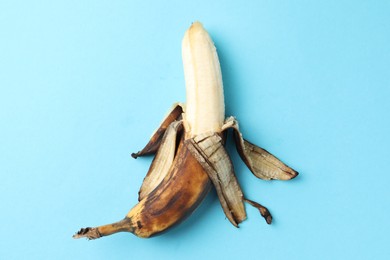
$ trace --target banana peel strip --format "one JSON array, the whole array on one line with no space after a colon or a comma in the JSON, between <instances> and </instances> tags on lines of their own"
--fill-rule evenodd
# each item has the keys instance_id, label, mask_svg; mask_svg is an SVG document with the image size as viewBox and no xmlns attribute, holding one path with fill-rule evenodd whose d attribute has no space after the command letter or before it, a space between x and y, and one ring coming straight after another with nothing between
<instances>
[{"instance_id":1,"label":"banana peel strip","mask_svg":"<svg viewBox=\"0 0 390 260\"><path fill-rule=\"evenodd\" d=\"M174 121L169 125L164 134L161 141L160 145L149 169L147 174L144 179L141 187L139 191L139 195L138 200L140 201L156 188L158 186L168 173L171 167L175 157L176 151L176 142L178 133L182 128L182 121Z\"/></svg>"},{"instance_id":2,"label":"banana peel strip","mask_svg":"<svg viewBox=\"0 0 390 260\"><path fill-rule=\"evenodd\" d=\"M252 173L257 177L264 180L289 180L295 178L298 174L298 172L292 169L266 150L255 145L248 141L244 139L239 129L238 121L233 117L227 118L223 127L223 130L232 129L234 130L234 137L236 145L237 150L240 156Z\"/></svg>"},{"instance_id":3,"label":"banana peel strip","mask_svg":"<svg viewBox=\"0 0 390 260\"><path fill-rule=\"evenodd\" d=\"M223 145L223 140L216 132L211 134L203 134L187 140L185 142L189 150L202 166L213 183L215 188L224 212L226 216L233 225L237 227L239 223L246 219L246 213L244 205L244 199L242 191L234 173L232 162Z\"/></svg>"},{"instance_id":4,"label":"banana peel strip","mask_svg":"<svg viewBox=\"0 0 390 260\"><path fill-rule=\"evenodd\" d=\"M183 105L180 103L175 103L169 111L157 130L152 134L152 136L149 141L144 148L136 153L132 153L131 156L136 159L136 158L141 156L148 155L156 153L159 148L160 145L165 132L171 123L180 118L183 112Z\"/></svg>"}]
</instances>

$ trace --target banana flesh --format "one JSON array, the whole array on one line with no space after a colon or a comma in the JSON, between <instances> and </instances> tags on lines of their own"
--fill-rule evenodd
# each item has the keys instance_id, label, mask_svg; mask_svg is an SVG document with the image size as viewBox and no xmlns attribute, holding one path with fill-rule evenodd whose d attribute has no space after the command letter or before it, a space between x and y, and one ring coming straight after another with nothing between
<instances>
[{"instance_id":1,"label":"banana flesh","mask_svg":"<svg viewBox=\"0 0 390 260\"><path fill-rule=\"evenodd\" d=\"M152 154L156 154L139 191L139 203L133 207L123 219L117 222L103 226L83 228L72 237L77 238L85 237L89 239L94 239L120 232L130 232L139 237L152 237L165 231L182 221L194 211L204 198L212 185L216 189L223 211L230 222L236 227L247 217L244 202L257 208L268 224L272 223L272 217L268 209L262 205L245 197L236 177L232 163L224 145L228 130L233 129L237 149L242 159L256 177L266 180L276 179L281 180L288 180L296 177L298 173L265 150L249 142L243 138L238 126L238 122L234 117L230 117L225 120L225 110L221 70L215 46L208 33L199 22L194 22L185 34L182 43L182 52L186 86L187 100L186 104L175 103L169 112L144 148L138 152L131 155L135 158Z\"/></svg>"},{"instance_id":2,"label":"banana flesh","mask_svg":"<svg viewBox=\"0 0 390 260\"><path fill-rule=\"evenodd\" d=\"M200 134L211 132L220 132L225 118L225 111L223 89L221 69L216 49L212 40L207 32L199 22L195 22L186 32L182 42L182 54L184 71L186 86L186 95L187 99L185 113L183 117L186 125L186 132L188 137L194 137Z\"/></svg>"}]
</instances>

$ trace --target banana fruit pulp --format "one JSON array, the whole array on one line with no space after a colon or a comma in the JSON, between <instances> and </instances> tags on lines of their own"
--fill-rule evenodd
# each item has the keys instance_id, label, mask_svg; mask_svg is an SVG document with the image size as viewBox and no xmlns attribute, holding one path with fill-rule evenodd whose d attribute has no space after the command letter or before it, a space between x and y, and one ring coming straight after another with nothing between
<instances>
[{"instance_id":1,"label":"banana fruit pulp","mask_svg":"<svg viewBox=\"0 0 390 260\"><path fill-rule=\"evenodd\" d=\"M148 144L139 152L132 154L134 158L150 154L156 154L139 191L139 203L133 207L123 219L117 222L103 226L83 228L72 237L77 238L85 237L89 239L93 239L119 232L130 232L139 237L151 237L168 229L183 220L193 212L205 197L212 186L216 189L223 211L230 222L237 227L239 223L246 219L245 202L257 208L268 224L272 223L272 217L267 208L256 202L245 198L235 175L232 163L228 154L224 147L226 137L226 133L230 128L233 132L235 143L240 156L250 170L256 177L266 180L290 180L299 174L270 153L244 139L239 129L237 120L233 117L225 118L225 113L222 78L220 66L215 46L208 33L199 22L194 22L186 32L182 44L182 52L186 86L187 104L176 103L151 138Z\"/></svg>"}]
</instances>

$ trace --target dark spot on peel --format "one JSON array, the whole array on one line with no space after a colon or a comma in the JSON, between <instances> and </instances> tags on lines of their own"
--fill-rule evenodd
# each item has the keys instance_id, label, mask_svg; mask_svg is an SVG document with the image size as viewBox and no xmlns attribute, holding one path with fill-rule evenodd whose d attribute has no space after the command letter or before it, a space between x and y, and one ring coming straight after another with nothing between
<instances>
[{"instance_id":1,"label":"dark spot on peel","mask_svg":"<svg viewBox=\"0 0 390 260\"><path fill-rule=\"evenodd\" d=\"M184 193L180 191L178 192L161 208L153 212L153 215L160 215L164 213L173 206L174 203L181 198L183 194L181 193Z\"/></svg>"},{"instance_id":2,"label":"dark spot on peel","mask_svg":"<svg viewBox=\"0 0 390 260\"><path fill-rule=\"evenodd\" d=\"M143 226L142 223L139 221L137 221L137 226L140 230Z\"/></svg>"}]
</instances>

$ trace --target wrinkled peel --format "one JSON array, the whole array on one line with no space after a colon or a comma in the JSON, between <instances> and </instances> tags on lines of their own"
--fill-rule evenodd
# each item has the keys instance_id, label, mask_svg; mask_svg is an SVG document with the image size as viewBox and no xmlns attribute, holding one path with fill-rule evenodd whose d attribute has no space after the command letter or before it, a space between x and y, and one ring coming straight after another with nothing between
<instances>
[{"instance_id":1,"label":"wrinkled peel","mask_svg":"<svg viewBox=\"0 0 390 260\"><path fill-rule=\"evenodd\" d=\"M244 139L239 129L238 121L233 117L229 117L225 122L222 130L232 129L234 130L234 134L236 146L238 152L240 156L252 173L257 177L264 180L289 180L295 178L299 173L285 164L276 157L264 149L257 146Z\"/></svg>"},{"instance_id":2,"label":"wrinkled peel","mask_svg":"<svg viewBox=\"0 0 390 260\"><path fill-rule=\"evenodd\" d=\"M223 209L226 216L233 225L237 227L239 223L246 219L246 214L243 202L243 194L236 178L231 160L222 143L222 138L216 133L209 135L210 134L199 135L192 139L186 140L186 144L193 155L203 167L216 188L217 194Z\"/></svg>"},{"instance_id":3,"label":"wrinkled peel","mask_svg":"<svg viewBox=\"0 0 390 260\"><path fill-rule=\"evenodd\" d=\"M176 150L176 141L178 132L182 126L182 121L173 121L166 130L162 139L160 146L145 178L140 189L139 194L139 201L148 195L152 190L156 188L168 173L172 165L175 156Z\"/></svg>"},{"instance_id":4,"label":"wrinkled peel","mask_svg":"<svg viewBox=\"0 0 390 260\"><path fill-rule=\"evenodd\" d=\"M138 157L152 154L156 153L160 145L165 132L169 125L176 120L180 119L182 115L183 111L183 104L179 103L175 103L169 111L163 121L157 129L152 135L152 136L146 146L141 150L136 153L132 153L131 156L136 159Z\"/></svg>"}]
</instances>

